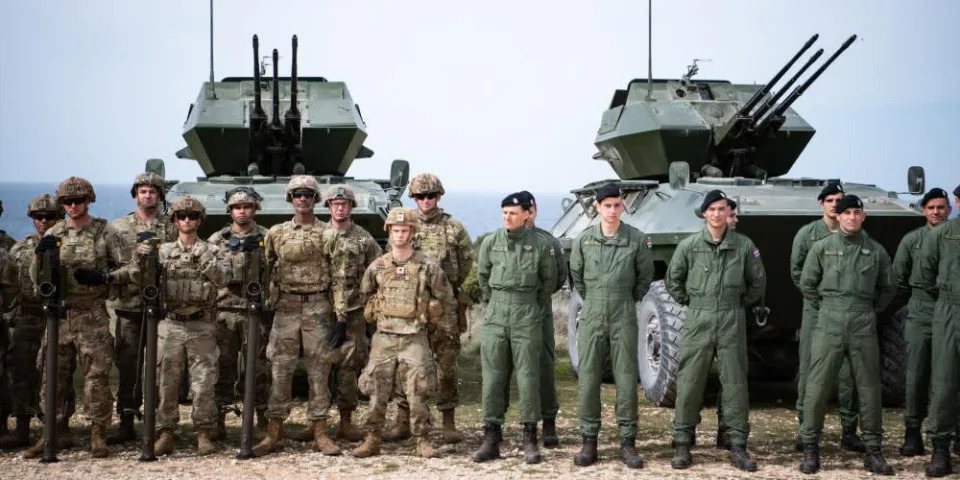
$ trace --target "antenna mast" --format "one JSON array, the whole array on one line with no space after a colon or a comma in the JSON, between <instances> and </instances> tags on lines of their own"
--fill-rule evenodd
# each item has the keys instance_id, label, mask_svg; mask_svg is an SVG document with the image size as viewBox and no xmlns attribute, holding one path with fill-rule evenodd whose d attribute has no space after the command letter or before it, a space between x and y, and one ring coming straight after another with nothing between
<instances>
[{"instance_id":1,"label":"antenna mast","mask_svg":"<svg viewBox=\"0 0 960 480\"><path fill-rule=\"evenodd\" d=\"M209 52L210 64L209 81L211 88L213 100L217 98L214 81L214 31L213 8L213 0L209 0Z\"/></svg>"},{"instance_id":2,"label":"antenna mast","mask_svg":"<svg viewBox=\"0 0 960 480\"><path fill-rule=\"evenodd\" d=\"M652 101L652 28L652 0L648 0L648 76L646 101Z\"/></svg>"}]
</instances>

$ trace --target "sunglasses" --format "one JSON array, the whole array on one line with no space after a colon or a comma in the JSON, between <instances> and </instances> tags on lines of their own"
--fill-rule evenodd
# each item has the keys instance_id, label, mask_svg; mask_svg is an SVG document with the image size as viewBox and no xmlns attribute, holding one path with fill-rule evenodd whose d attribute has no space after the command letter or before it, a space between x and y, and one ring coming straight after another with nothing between
<instances>
[{"instance_id":1,"label":"sunglasses","mask_svg":"<svg viewBox=\"0 0 960 480\"><path fill-rule=\"evenodd\" d=\"M422 200L427 199L432 200L434 199L439 195L435 192L431 192L429 193L421 193L413 194L412 197L417 200Z\"/></svg>"},{"instance_id":2,"label":"sunglasses","mask_svg":"<svg viewBox=\"0 0 960 480\"><path fill-rule=\"evenodd\" d=\"M32 218L38 221L53 221L58 219L60 215L53 213L48 213L44 214L32 214Z\"/></svg>"},{"instance_id":3,"label":"sunglasses","mask_svg":"<svg viewBox=\"0 0 960 480\"><path fill-rule=\"evenodd\" d=\"M314 192L310 191L295 191L290 195L294 198L315 198L316 194Z\"/></svg>"},{"instance_id":4,"label":"sunglasses","mask_svg":"<svg viewBox=\"0 0 960 480\"><path fill-rule=\"evenodd\" d=\"M72 197L70 198L64 198L60 199L60 203L66 206L72 206L82 204L86 202L86 197Z\"/></svg>"},{"instance_id":5,"label":"sunglasses","mask_svg":"<svg viewBox=\"0 0 960 480\"><path fill-rule=\"evenodd\" d=\"M177 212L174 217L178 220L197 220L201 217L199 212L188 211L186 212Z\"/></svg>"}]
</instances>

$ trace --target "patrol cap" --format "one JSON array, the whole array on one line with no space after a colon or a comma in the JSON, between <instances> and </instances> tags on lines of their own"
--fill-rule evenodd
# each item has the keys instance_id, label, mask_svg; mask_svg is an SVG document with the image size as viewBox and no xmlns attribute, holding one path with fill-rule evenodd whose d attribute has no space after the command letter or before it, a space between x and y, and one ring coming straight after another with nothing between
<instances>
[{"instance_id":1,"label":"patrol cap","mask_svg":"<svg viewBox=\"0 0 960 480\"><path fill-rule=\"evenodd\" d=\"M618 186L612 184L608 184L601 187L596 190L595 195L595 199L598 204L603 200L607 198L616 197L622 197L622 193Z\"/></svg>"},{"instance_id":2,"label":"patrol cap","mask_svg":"<svg viewBox=\"0 0 960 480\"><path fill-rule=\"evenodd\" d=\"M523 202L521 192L515 192L505 197L501 202L501 208L512 206L517 206L524 207L525 203ZM529 209L528 205L525 209Z\"/></svg>"},{"instance_id":3,"label":"patrol cap","mask_svg":"<svg viewBox=\"0 0 960 480\"><path fill-rule=\"evenodd\" d=\"M836 203L835 208L836 214L839 214L848 209L854 208L857 209L863 209L863 203L860 198L855 195L851 194L852 195L846 195Z\"/></svg>"},{"instance_id":4,"label":"patrol cap","mask_svg":"<svg viewBox=\"0 0 960 480\"><path fill-rule=\"evenodd\" d=\"M829 183L823 187L817 198L818 201L822 201L826 196L837 194L843 194L845 193L841 184L839 183Z\"/></svg>"},{"instance_id":5,"label":"patrol cap","mask_svg":"<svg viewBox=\"0 0 960 480\"><path fill-rule=\"evenodd\" d=\"M947 200L949 199L948 195L946 191L940 188L932 188L921 198L920 204L923 208L930 200L941 198ZM957 188L960 190L960 187Z\"/></svg>"},{"instance_id":6,"label":"patrol cap","mask_svg":"<svg viewBox=\"0 0 960 480\"><path fill-rule=\"evenodd\" d=\"M712 204L718 201L723 200L730 201L726 194L720 190L713 190L708 192L705 197L700 209L701 213L705 212Z\"/></svg>"}]
</instances>

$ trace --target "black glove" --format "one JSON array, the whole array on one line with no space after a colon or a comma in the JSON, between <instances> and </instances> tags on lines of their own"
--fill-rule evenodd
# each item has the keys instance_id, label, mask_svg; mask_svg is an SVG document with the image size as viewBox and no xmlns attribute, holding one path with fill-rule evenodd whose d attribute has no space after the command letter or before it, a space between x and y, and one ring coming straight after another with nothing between
<instances>
[{"instance_id":1,"label":"black glove","mask_svg":"<svg viewBox=\"0 0 960 480\"><path fill-rule=\"evenodd\" d=\"M110 283L113 277L109 273L95 269L84 268L80 268L74 271L74 277L79 284L84 285L104 285Z\"/></svg>"},{"instance_id":2,"label":"black glove","mask_svg":"<svg viewBox=\"0 0 960 480\"><path fill-rule=\"evenodd\" d=\"M136 235L136 239L137 243L140 243L151 239L156 238L156 236L153 232L145 231L141 232Z\"/></svg>"},{"instance_id":3,"label":"black glove","mask_svg":"<svg viewBox=\"0 0 960 480\"><path fill-rule=\"evenodd\" d=\"M260 243L261 235L251 235L244 238L241 245L241 250L245 252L251 252L255 251L260 248Z\"/></svg>"},{"instance_id":4,"label":"black glove","mask_svg":"<svg viewBox=\"0 0 960 480\"><path fill-rule=\"evenodd\" d=\"M58 242L58 238L51 236L43 236L39 241L35 249L35 253L41 254L50 251L59 249Z\"/></svg>"},{"instance_id":5,"label":"black glove","mask_svg":"<svg viewBox=\"0 0 960 480\"><path fill-rule=\"evenodd\" d=\"M328 345L332 348L338 348L343 345L347 338L347 322L335 321L328 339Z\"/></svg>"}]
</instances>

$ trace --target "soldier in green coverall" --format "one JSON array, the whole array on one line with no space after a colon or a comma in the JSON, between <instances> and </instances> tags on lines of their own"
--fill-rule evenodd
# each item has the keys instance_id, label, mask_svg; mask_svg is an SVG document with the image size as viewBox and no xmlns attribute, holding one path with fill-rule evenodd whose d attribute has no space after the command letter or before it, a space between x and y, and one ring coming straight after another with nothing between
<instances>
[{"instance_id":1,"label":"soldier in green coverall","mask_svg":"<svg viewBox=\"0 0 960 480\"><path fill-rule=\"evenodd\" d=\"M688 468L692 463L690 449L712 360L716 355L722 388L721 401L731 447L731 461L736 467L746 471L755 471L757 467L746 451L748 432L748 414L746 325L744 308L752 306L762 298L766 285L766 277L759 251L750 239L728 228L726 222L730 212L726 195L717 189L707 194L701 206L705 219L705 227L699 234L691 235L680 242L674 253L666 275L666 289L679 304L687 306L680 348L680 357L677 376L677 398L673 423L675 452L671 465L677 469Z\"/></svg>"},{"instance_id":2,"label":"soldier in green coverall","mask_svg":"<svg viewBox=\"0 0 960 480\"><path fill-rule=\"evenodd\" d=\"M909 295L908 312L904 333L907 344L906 401L904 415L905 435L904 442L900 449L900 453L905 456L923 455L925 451L921 431L922 423L927 414L930 387L932 322L935 300L930 294L918 287L920 265L916 257L920 251L923 237L932 229L946 221L951 211L948 193L941 188L933 188L923 196L920 202L927 224L910 232L901 240L894 259L893 265L896 284L900 293Z\"/></svg>"},{"instance_id":3,"label":"soldier in green coverall","mask_svg":"<svg viewBox=\"0 0 960 480\"><path fill-rule=\"evenodd\" d=\"M823 218L809 223L801 228L794 237L790 261L792 281L800 290L800 280L804 263L808 252L814 243L840 229L834 206L844 195L843 186L838 183L829 183L822 188L817 200L823 212ZM840 448L855 452L865 452L865 445L857 433L858 413L856 393L850 369L849 361L843 360L840 366L837 391L838 399L837 409L842 428ZM799 362L796 409L798 417L798 434L796 442L796 451L802 451L802 442L799 435L799 427L803 422L804 402L806 383L810 360L810 343L816 320L816 311L804 298L799 343Z\"/></svg>"},{"instance_id":4,"label":"soldier in green coverall","mask_svg":"<svg viewBox=\"0 0 960 480\"><path fill-rule=\"evenodd\" d=\"M575 287L584 299L577 337L579 356L579 402L580 428L583 439L582 449L574 458L575 465L588 466L597 461L597 439L601 422L601 408L600 391L607 357L611 358L617 393L615 411L621 441L620 446L622 460L630 468L643 468L643 459L635 450L637 423L638 334L636 304L648 291L653 278L653 263L650 248L644 243L644 233L620 221L624 208L622 191L615 185L605 185L595 192L596 208L602 218L600 224L589 227L574 241L570 258L570 270Z\"/></svg>"},{"instance_id":5,"label":"soldier in green coverall","mask_svg":"<svg viewBox=\"0 0 960 480\"><path fill-rule=\"evenodd\" d=\"M960 379L960 310L960 216L945 223L926 235L918 259L920 263L918 286L936 298L932 329L932 359L930 417L928 424L928 434L933 446L932 458L926 469L927 476L940 477L952 474L949 444L954 437L958 419L957 402ZM958 209L960 209L960 185L953 191Z\"/></svg>"},{"instance_id":6,"label":"soldier in green coverall","mask_svg":"<svg viewBox=\"0 0 960 480\"><path fill-rule=\"evenodd\" d=\"M473 461L482 462L498 458L505 411L503 393L509 378L506 372L512 367L516 373L519 396L519 414L523 427L523 446L526 463L539 463L541 459L537 437L537 424L541 419L540 392L540 358L542 346L541 313L542 309L539 299L549 295L556 283L555 251L544 242L537 234L524 226L530 212L523 209L519 194L512 194L501 201L504 227L486 238L480 248L477 264L477 275L480 288L489 302L479 335L482 373L482 408L484 420L484 438L481 447L473 455Z\"/></svg>"},{"instance_id":7,"label":"soldier in green coverall","mask_svg":"<svg viewBox=\"0 0 960 480\"><path fill-rule=\"evenodd\" d=\"M864 466L870 472L892 476L893 470L886 462L880 448L883 433L882 418L880 364L876 314L887 307L895 292L890 259L882 245L868 237L862 230L865 214L862 201L856 195L846 195L835 206L841 229L812 245L805 261L800 283L803 296L816 311L817 319L811 339L809 368L804 403L803 422L800 433L804 452L804 460L800 467L801 472L809 474L819 471L819 440L822 432L827 402L836 385L841 364L845 358L850 362L860 404L861 427L866 448Z\"/></svg>"}]
</instances>

